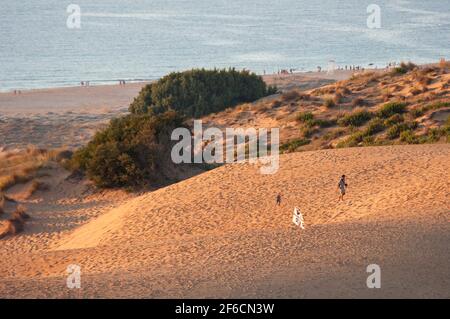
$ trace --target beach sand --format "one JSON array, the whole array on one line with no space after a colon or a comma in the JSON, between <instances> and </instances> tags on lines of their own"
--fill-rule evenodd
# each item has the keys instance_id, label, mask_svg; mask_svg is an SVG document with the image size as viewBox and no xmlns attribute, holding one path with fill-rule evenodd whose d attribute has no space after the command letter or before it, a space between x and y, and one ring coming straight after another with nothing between
<instances>
[{"instance_id":1,"label":"beach sand","mask_svg":"<svg viewBox=\"0 0 450 319\"><path fill-rule=\"evenodd\" d=\"M22 148L30 144L44 148L56 148L61 147L76 148L87 143L97 130L107 124L110 119L127 113L129 105L146 83L131 83L124 86L114 85L108 85L84 87L72 87L24 91L20 94L6 93L0 93L0 137L0 147L10 148Z\"/></svg>"},{"instance_id":2,"label":"beach sand","mask_svg":"<svg viewBox=\"0 0 450 319\"><path fill-rule=\"evenodd\" d=\"M450 144L355 148L297 153L282 155L279 172L274 175L261 175L256 165L232 163L162 189L135 197L120 193L94 193L85 186L67 181L63 172L53 183L52 191L35 195L27 205L33 218L23 234L3 239L0 248L0 291L2 297L77 298L142 298L202 298L209 297L232 298L310 298L314 297L415 298L450 298L450 278L448 273L450 229L449 217L450 161ZM81 266L81 289L69 290L66 285L67 267L72 264ZM371 263L381 266L381 289L367 289L367 268ZM348 193L344 202L338 202L337 181L344 172L348 178ZM306 230L301 230L292 223L292 211L297 205L304 215ZM274 205L277 192L283 194L281 207Z\"/></svg>"}]
</instances>

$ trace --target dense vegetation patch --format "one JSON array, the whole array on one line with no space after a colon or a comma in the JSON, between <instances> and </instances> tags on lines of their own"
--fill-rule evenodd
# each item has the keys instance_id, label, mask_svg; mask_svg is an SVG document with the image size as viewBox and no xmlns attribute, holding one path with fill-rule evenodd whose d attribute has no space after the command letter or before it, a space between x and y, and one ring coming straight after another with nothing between
<instances>
[{"instance_id":1,"label":"dense vegetation patch","mask_svg":"<svg viewBox=\"0 0 450 319\"><path fill-rule=\"evenodd\" d=\"M411 62L405 63L406 62L401 62L400 66L393 68L391 72L391 75L401 75L413 70L417 68L417 67L418 66Z\"/></svg>"},{"instance_id":2,"label":"dense vegetation patch","mask_svg":"<svg viewBox=\"0 0 450 319\"><path fill-rule=\"evenodd\" d=\"M170 111L159 115L130 115L112 120L107 128L97 133L89 144L78 150L72 158L72 168L86 172L89 178L94 181L97 186L104 187L133 187L164 182L163 178L172 178L167 174L171 171L166 167L172 163L170 157L171 145L170 136L174 128L183 127L183 118L175 112Z\"/></svg>"},{"instance_id":3,"label":"dense vegetation patch","mask_svg":"<svg viewBox=\"0 0 450 319\"><path fill-rule=\"evenodd\" d=\"M358 110L346 115L339 119L338 124L341 126L353 126L357 127L363 125L372 118L372 114L366 110Z\"/></svg>"},{"instance_id":4,"label":"dense vegetation patch","mask_svg":"<svg viewBox=\"0 0 450 319\"><path fill-rule=\"evenodd\" d=\"M311 142L312 141L306 138L298 138L288 141L288 142L281 145L280 147L280 151L281 153L292 152L296 151L299 147L310 144Z\"/></svg>"},{"instance_id":5,"label":"dense vegetation patch","mask_svg":"<svg viewBox=\"0 0 450 319\"><path fill-rule=\"evenodd\" d=\"M386 103L378 112L378 116L382 118L388 118L396 114L400 114L405 112L406 110L406 105L405 103L391 102L390 103Z\"/></svg>"},{"instance_id":6,"label":"dense vegetation patch","mask_svg":"<svg viewBox=\"0 0 450 319\"><path fill-rule=\"evenodd\" d=\"M131 104L129 109L132 114L158 114L163 113L169 110L174 110L184 115L191 117L198 117L212 113L218 112L242 103L252 102L263 97L276 93L276 88L272 87L267 87L261 77L247 71L236 71L235 69L219 70L194 69L189 71L172 73L155 82L144 87L139 94Z\"/></svg>"}]
</instances>

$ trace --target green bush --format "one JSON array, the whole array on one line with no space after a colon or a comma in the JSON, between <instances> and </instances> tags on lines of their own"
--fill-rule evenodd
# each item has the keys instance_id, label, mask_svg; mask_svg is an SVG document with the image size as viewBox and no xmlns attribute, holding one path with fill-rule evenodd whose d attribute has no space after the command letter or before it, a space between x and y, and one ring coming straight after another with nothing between
<instances>
[{"instance_id":1,"label":"green bush","mask_svg":"<svg viewBox=\"0 0 450 319\"><path fill-rule=\"evenodd\" d=\"M396 114L400 114L405 112L406 110L406 105L405 103L391 102L386 104L378 111L378 116L382 118L388 118Z\"/></svg>"},{"instance_id":2,"label":"green bush","mask_svg":"<svg viewBox=\"0 0 450 319\"><path fill-rule=\"evenodd\" d=\"M450 102L444 101L439 101L426 105L425 108L427 110L435 110L443 108L450 107Z\"/></svg>"},{"instance_id":3,"label":"green bush","mask_svg":"<svg viewBox=\"0 0 450 319\"><path fill-rule=\"evenodd\" d=\"M438 109L450 107L450 102L443 101L440 101L429 104L428 104L420 108L412 110L411 113L411 115L415 118L419 117L423 115L427 112L431 110L438 110Z\"/></svg>"},{"instance_id":4,"label":"green bush","mask_svg":"<svg viewBox=\"0 0 450 319\"><path fill-rule=\"evenodd\" d=\"M314 119L314 115L310 112L300 112L296 117L296 119L297 121L305 123L313 120Z\"/></svg>"},{"instance_id":5,"label":"green bush","mask_svg":"<svg viewBox=\"0 0 450 319\"><path fill-rule=\"evenodd\" d=\"M311 141L309 139L303 138L299 138L290 141L280 146L280 151L283 153L296 151L299 147L310 144Z\"/></svg>"},{"instance_id":6,"label":"green bush","mask_svg":"<svg viewBox=\"0 0 450 319\"><path fill-rule=\"evenodd\" d=\"M384 125L387 126L391 126L396 124L403 123L404 121L404 119L403 115L399 114L395 114L393 115L384 121Z\"/></svg>"},{"instance_id":7,"label":"green bush","mask_svg":"<svg viewBox=\"0 0 450 319\"><path fill-rule=\"evenodd\" d=\"M323 139L326 140L331 140L339 137L345 134L345 129L339 128L338 129L334 129L327 132L323 135Z\"/></svg>"},{"instance_id":8,"label":"green bush","mask_svg":"<svg viewBox=\"0 0 450 319\"><path fill-rule=\"evenodd\" d=\"M300 130L303 137L308 138L312 137L313 133L314 135L318 130L312 126L307 125L307 126L301 128Z\"/></svg>"},{"instance_id":9,"label":"green bush","mask_svg":"<svg viewBox=\"0 0 450 319\"><path fill-rule=\"evenodd\" d=\"M399 137L402 132L410 130L409 131L415 130L417 128L418 124L417 122L411 122L409 123L404 123L396 124L390 127L387 131L387 137L390 139L395 139Z\"/></svg>"},{"instance_id":10,"label":"green bush","mask_svg":"<svg viewBox=\"0 0 450 319\"><path fill-rule=\"evenodd\" d=\"M336 125L337 124L337 120L335 119L316 119L315 122L315 124L322 128L328 128Z\"/></svg>"},{"instance_id":11,"label":"green bush","mask_svg":"<svg viewBox=\"0 0 450 319\"><path fill-rule=\"evenodd\" d=\"M338 143L337 146L338 148L347 147L353 147L358 146L361 144L366 146L375 145L376 143L375 138L371 135L373 135L384 130L384 126L382 120L378 118L373 118L369 123L365 130L359 130L355 132L344 140Z\"/></svg>"},{"instance_id":12,"label":"green bush","mask_svg":"<svg viewBox=\"0 0 450 319\"><path fill-rule=\"evenodd\" d=\"M417 144L419 143L419 139L414 133L412 130L405 130L400 133L400 140L403 142L410 144Z\"/></svg>"},{"instance_id":13,"label":"green bush","mask_svg":"<svg viewBox=\"0 0 450 319\"><path fill-rule=\"evenodd\" d=\"M357 131L344 140L339 142L336 146L337 148L350 147L354 147L359 145L363 140L366 136L365 132L359 131Z\"/></svg>"},{"instance_id":14,"label":"green bush","mask_svg":"<svg viewBox=\"0 0 450 319\"><path fill-rule=\"evenodd\" d=\"M307 128L312 128L316 126L318 126L321 128L326 128L334 126L338 123L335 119L326 120L328 119L315 119L313 114L310 112L301 112L296 116L296 120L299 122L304 123Z\"/></svg>"},{"instance_id":15,"label":"green bush","mask_svg":"<svg viewBox=\"0 0 450 319\"><path fill-rule=\"evenodd\" d=\"M446 130L437 128L434 128L430 129L427 135L427 142L431 142L431 143L439 141L439 140L441 137L441 136L445 135L445 131Z\"/></svg>"},{"instance_id":16,"label":"green bush","mask_svg":"<svg viewBox=\"0 0 450 319\"><path fill-rule=\"evenodd\" d=\"M364 146L369 146L376 145L376 141L374 137L369 135L370 136L364 136L362 142Z\"/></svg>"},{"instance_id":17,"label":"green bush","mask_svg":"<svg viewBox=\"0 0 450 319\"><path fill-rule=\"evenodd\" d=\"M391 72L392 75L401 75L406 73L417 68L417 67L418 66L411 62L405 63L406 62L402 62L399 67L395 67Z\"/></svg>"},{"instance_id":18,"label":"green bush","mask_svg":"<svg viewBox=\"0 0 450 319\"><path fill-rule=\"evenodd\" d=\"M402 130L401 129L401 125L399 124L398 124L391 126L387 131L387 137L390 139L395 139L399 137Z\"/></svg>"},{"instance_id":19,"label":"green bush","mask_svg":"<svg viewBox=\"0 0 450 319\"><path fill-rule=\"evenodd\" d=\"M369 112L365 110L359 110L361 111L356 111L350 114L348 114L338 120L338 124L341 126L351 126L358 127L363 125L372 118L372 114Z\"/></svg>"},{"instance_id":20,"label":"green bush","mask_svg":"<svg viewBox=\"0 0 450 319\"><path fill-rule=\"evenodd\" d=\"M391 70L391 75L402 75L407 73L408 71L404 68L400 67L396 67Z\"/></svg>"},{"instance_id":21,"label":"green bush","mask_svg":"<svg viewBox=\"0 0 450 319\"><path fill-rule=\"evenodd\" d=\"M75 153L71 161L72 168L86 172L89 178L93 180L98 187L131 187L142 186L146 184L156 184L162 182L164 178L169 178L167 166L172 162L170 158L171 145L170 136L172 129L183 126L183 118L176 113L172 111L157 116L145 115L130 115L112 120L107 128L97 133L89 143Z\"/></svg>"},{"instance_id":22,"label":"green bush","mask_svg":"<svg viewBox=\"0 0 450 319\"><path fill-rule=\"evenodd\" d=\"M423 137L425 143L426 142L431 143L438 142L441 138L442 137L446 137L447 142L450 142L450 116L449 116L445 124L442 126L436 128L432 128L430 129L425 137Z\"/></svg>"},{"instance_id":23,"label":"green bush","mask_svg":"<svg viewBox=\"0 0 450 319\"><path fill-rule=\"evenodd\" d=\"M443 133L446 137L447 143L450 143L450 115L447 120L446 126L445 124L441 129Z\"/></svg>"},{"instance_id":24,"label":"green bush","mask_svg":"<svg viewBox=\"0 0 450 319\"><path fill-rule=\"evenodd\" d=\"M410 112L413 118L417 118L423 116L425 112L425 110L423 107L421 108L411 110L411 112Z\"/></svg>"},{"instance_id":25,"label":"green bush","mask_svg":"<svg viewBox=\"0 0 450 319\"><path fill-rule=\"evenodd\" d=\"M365 131L365 134L369 136L372 135L373 135L382 131L386 128L385 127L382 120L378 118L374 118L369 122L367 127Z\"/></svg>"},{"instance_id":26,"label":"green bush","mask_svg":"<svg viewBox=\"0 0 450 319\"><path fill-rule=\"evenodd\" d=\"M174 110L184 115L191 117L198 117L212 113L218 112L237 105L241 103L252 102L265 96L276 93L277 89L274 87L267 87L261 77L247 71L237 71L234 69L224 70L216 70L195 69L190 71L172 73L155 82L144 87L139 94L130 105L129 110L132 114L147 114L145 113L158 114L163 113L169 110Z\"/></svg>"}]
</instances>

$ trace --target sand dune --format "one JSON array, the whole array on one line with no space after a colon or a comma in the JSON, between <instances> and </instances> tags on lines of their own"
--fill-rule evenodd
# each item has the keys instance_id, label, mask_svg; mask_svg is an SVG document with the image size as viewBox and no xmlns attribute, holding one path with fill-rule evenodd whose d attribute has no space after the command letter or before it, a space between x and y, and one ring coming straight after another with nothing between
<instances>
[{"instance_id":1,"label":"sand dune","mask_svg":"<svg viewBox=\"0 0 450 319\"><path fill-rule=\"evenodd\" d=\"M281 157L279 173L272 175L260 175L257 167L245 164L226 165L171 186L124 201L97 207L98 212L87 217L81 226L59 229L55 224L51 235L44 226L40 231L27 230L22 236L5 239L0 247L0 293L5 297L222 297L285 297L289 298L330 297L449 297L450 278L448 273L450 229L449 223L450 211L450 144L356 148L287 154ZM82 289L74 291L65 288L66 266L77 263L82 269ZM374 262L382 268L382 288L374 290L366 287L366 267ZM49 200L31 209L42 211L33 222L39 224L67 204ZM345 173L348 177L349 192L345 202L338 203L337 186L338 176ZM291 216L294 205L300 207L305 216L306 229L302 231L292 224ZM277 191L283 195L281 208L275 205Z\"/></svg>"}]
</instances>

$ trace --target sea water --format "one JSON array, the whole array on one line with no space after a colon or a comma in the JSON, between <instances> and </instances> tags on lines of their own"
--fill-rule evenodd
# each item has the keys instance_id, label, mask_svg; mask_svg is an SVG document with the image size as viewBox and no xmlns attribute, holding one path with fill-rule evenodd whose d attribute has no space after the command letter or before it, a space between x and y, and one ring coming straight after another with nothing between
<instances>
[{"instance_id":1,"label":"sea water","mask_svg":"<svg viewBox=\"0 0 450 319\"><path fill-rule=\"evenodd\" d=\"M281 69L294 69L298 71L314 70L319 66L326 67L331 59L339 66L352 65L384 67L388 62L410 60L419 63L437 62L441 58L450 58L450 0L422 1L364 0L277 0L273 1L253 0L28 0L0 0L0 91L23 89L80 85L80 81L90 81L91 85L101 83L116 83L120 78L128 81L156 79L170 72L195 68L246 68L259 74L276 72ZM375 3L380 9L380 28L369 28L367 7ZM70 13L66 10L72 3L80 8L80 28L69 28L67 22Z\"/></svg>"}]
</instances>

